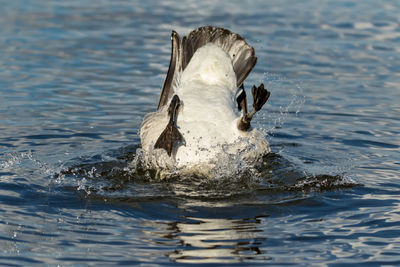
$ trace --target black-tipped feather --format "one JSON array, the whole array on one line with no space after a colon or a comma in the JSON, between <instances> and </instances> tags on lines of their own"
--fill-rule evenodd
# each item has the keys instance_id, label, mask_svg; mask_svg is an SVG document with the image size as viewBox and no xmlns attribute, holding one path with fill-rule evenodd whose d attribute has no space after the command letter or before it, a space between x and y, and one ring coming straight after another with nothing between
<instances>
[{"instance_id":1,"label":"black-tipped feather","mask_svg":"<svg viewBox=\"0 0 400 267\"><path fill-rule=\"evenodd\" d=\"M168 101L174 93L173 88L176 84L176 78L179 72L184 70L189 63L196 50L208 43L214 43L220 47L230 56L237 79L237 86L240 87L255 65L257 61L253 47L247 44L247 42L241 36L226 29L209 26L204 27L201 27L191 32L186 36L183 37L181 42L178 34L174 31L172 33L172 42L171 59L169 68L160 97L158 108L159 109L168 103Z\"/></svg>"}]
</instances>

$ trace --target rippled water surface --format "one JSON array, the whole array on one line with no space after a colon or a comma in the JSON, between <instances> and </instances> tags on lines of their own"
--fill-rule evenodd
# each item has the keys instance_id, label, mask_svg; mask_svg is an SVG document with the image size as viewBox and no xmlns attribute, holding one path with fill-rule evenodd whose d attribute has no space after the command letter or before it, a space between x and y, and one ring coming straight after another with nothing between
<instances>
[{"instance_id":1,"label":"rippled water surface","mask_svg":"<svg viewBox=\"0 0 400 267\"><path fill-rule=\"evenodd\" d=\"M0 1L0 266L65 265L89 266L150 264L169 265L193 263L252 265L338 265L345 264L400 265L400 85L400 5L398 1L188 1L183 4L173 1L28 1ZM255 47L259 62L245 83L248 88L263 81L271 92L270 100L256 119L255 126L263 130L273 151L245 172L236 175L231 171L242 167L235 160L223 162L213 178L207 180L197 177L173 175L165 180L158 180L154 171L135 169L136 151L140 146L138 132L143 116L156 108L158 97L169 63L171 29L175 29L182 35L202 25L224 26L240 34Z\"/></svg>"}]
</instances>

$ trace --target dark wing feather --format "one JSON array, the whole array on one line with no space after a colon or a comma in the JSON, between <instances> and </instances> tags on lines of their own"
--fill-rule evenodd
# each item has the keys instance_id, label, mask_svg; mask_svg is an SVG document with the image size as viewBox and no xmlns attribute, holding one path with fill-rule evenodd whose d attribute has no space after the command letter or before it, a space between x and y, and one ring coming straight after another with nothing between
<instances>
[{"instance_id":1,"label":"dark wing feather","mask_svg":"<svg viewBox=\"0 0 400 267\"><path fill-rule=\"evenodd\" d=\"M174 95L173 88L176 76L179 71L183 71L189 63L196 50L208 43L214 43L220 47L230 56L237 79L237 86L240 87L255 65L257 61L253 47L248 44L241 36L226 29L209 26L205 26L197 29L182 38L182 43L180 43L179 36L174 30L172 34L172 49L171 60L168 72L159 101L158 109L167 104L168 100Z\"/></svg>"},{"instance_id":2,"label":"dark wing feather","mask_svg":"<svg viewBox=\"0 0 400 267\"><path fill-rule=\"evenodd\" d=\"M168 103L168 101L172 96L174 93L173 89L174 83L176 80L176 75L178 74L180 65L180 53L181 47L180 38L177 32L173 31L172 30L171 39L171 45L172 43L171 52L171 56L169 68L167 74L159 100L158 107L157 109L159 109Z\"/></svg>"},{"instance_id":3,"label":"dark wing feather","mask_svg":"<svg viewBox=\"0 0 400 267\"><path fill-rule=\"evenodd\" d=\"M257 62L257 58L253 47L247 44L247 42L239 35L223 28L217 28L210 26L204 26L206 27L201 27L191 32L188 36L183 38L182 45L182 70L184 70L197 49L209 43L214 43L223 49L231 58L234 70L237 77L237 86L240 87L251 71Z\"/></svg>"}]
</instances>

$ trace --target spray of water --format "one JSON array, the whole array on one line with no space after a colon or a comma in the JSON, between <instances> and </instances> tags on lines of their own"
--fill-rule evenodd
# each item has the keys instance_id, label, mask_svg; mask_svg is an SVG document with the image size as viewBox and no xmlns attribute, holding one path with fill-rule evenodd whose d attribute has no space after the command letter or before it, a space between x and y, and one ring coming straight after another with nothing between
<instances>
[{"instance_id":1,"label":"spray of water","mask_svg":"<svg viewBox=\"0 0 400 267\"><path fill-rule=\"evenodd\" d=\"M261 114L257 127L264 132L268 141L271 140L276 130L282 128L289 116L292 115L297 116L301 110L306 101L301 82L288 79L282 76L276 74L265 72L261 79L262 81L271 92L271 96L269 101L269 105L267 111L264 110Z\"/></svg>"},{"instance_id":2,"label":"spray of water","mask_svg":"<svg viewBox=\"0 0 400 267\"><path fill-rule=\"evenodd\" d=\"M135 146L131 149L122 149L113 154L107 153L87 158L81 157L57 164L50 164L38 159L31 151L7 154L5 159L0 161L1 169L15 170L20 166L30 164L42 175L49 178L49 188L72 188L87 195L123 196L154 197L169 194L194 197L229 197L233 195L247 193L259 190L307 190L311 188L318 190L332 187L353 185L357 183L345 176L309 175L293 161L289 161L279 153L262 154L249 160L245 155L256 149L253 144L248 143L246 150L239 153L229 153L230 147L223 147L223 153L210 163L212 167L207 174L187 172L174 168L172 163L154 154L150 155L155 158L159 166L165 165L163 169L147 165L149 155L139 148ZM266 139L271 142L277 129L281 128L290 116L297 116L306 102L301 83L290 80L275 74L264 73L261 79L271 93L270 104L257 115L255 127L261 130Z\"/></svg>"}]
</instances>

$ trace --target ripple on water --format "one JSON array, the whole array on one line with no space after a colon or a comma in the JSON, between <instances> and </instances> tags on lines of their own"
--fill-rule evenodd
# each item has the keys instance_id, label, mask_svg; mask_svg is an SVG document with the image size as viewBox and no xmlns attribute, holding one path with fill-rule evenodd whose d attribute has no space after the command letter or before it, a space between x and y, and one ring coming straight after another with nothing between
<instances>
[{"instance_id":1,"label":"ripple on water","mask_svg":"<svg viewBox=\"0 0 400 267\"><path fill-rule=\"evenodd\" d=\"M171 265L178 263L219 263L245 265L400 265L400 259L399 148L400 49L399 1L289 1L188 1L183 5L176 1L141 1L107 0L97 1L95 6L89 1L43 1L3 1L0 10L0 89L0 265L13 266L50 265ZM167 71L170 54L170 30L175 29L182 35L205 23L223 26L241 34L255 47L258 63L245 82L246 89L263 81L272 94L262 113L257 114L254 125L266 135L273 152L240 173L227 177L219 172L212 179L177 174L159 181L154 170L139 170L130 167L129 163L136 160L135 153L139 142L137 131L144 115L154 110Z\"/></svg>"},{"instance_id":2,"label":"ripple on water","mask_svg":"<svg viewBox=\"0 0 400 267\"><path fill-rule=\"evenodd\" d=\"M349 187L359 184L346 175L333 175L323 174L313 175L309 174L299 166L297 166L276 153L269 153L257 161L255 165L249 166L244 166L233 176L228 176L220 173L221 169L216 168L215 176L211 177L194 176L186 174L182 175L173 172L164 179L157 178L157 170L151 169L133 169L131 162L135 160L135 152L138 146L129 146L110 152L106 161L102 155L97 155L84 159L80 159L81 163L72 162L69 167L65 167L55 175L54 186L74 189L94 197L117 199L128 201L144 201L153 199L168 199L185 198L203 201L228 200L235 203L249 197L258 203L265 201L270 204L283 201L291 194L296 198L299 193ZM282 199L268 199L267 194L279 195L282 192ZM247 202L252 202L248 198Z\"/></svg>"}]
</instances>

